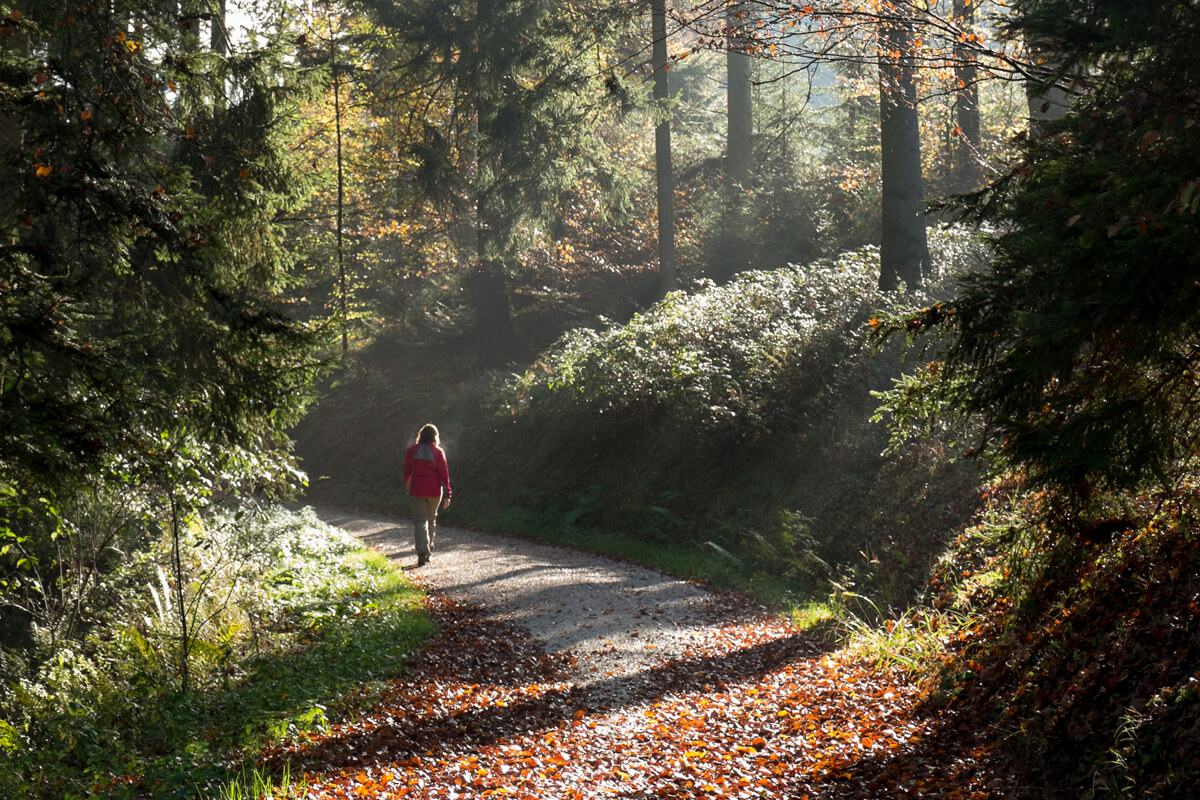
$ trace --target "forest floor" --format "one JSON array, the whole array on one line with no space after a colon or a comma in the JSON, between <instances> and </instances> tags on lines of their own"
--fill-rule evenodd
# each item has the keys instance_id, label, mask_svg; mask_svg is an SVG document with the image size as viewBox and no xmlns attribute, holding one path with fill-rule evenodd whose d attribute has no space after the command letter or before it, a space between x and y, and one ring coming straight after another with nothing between
<instances>
[{"instance_id":1,"label":"forest floor","mask_svg":"<svg viewBox=\"0 0 1200 800\"><path fill-rule=\"evenodd\" d=\"M912 677L837 649L740 597L716 594L625 562L551 545L441 526L432 563L416 569L410 522L401 518L325 511L321 518L349 531L396 560L425 591L440 632L372 706L268 755L272 764L306 776L309 798L814 798L1000 798L1007 794L1006 780L994 770L985 725L931 705Z\"/></svg>"}]
</instances>

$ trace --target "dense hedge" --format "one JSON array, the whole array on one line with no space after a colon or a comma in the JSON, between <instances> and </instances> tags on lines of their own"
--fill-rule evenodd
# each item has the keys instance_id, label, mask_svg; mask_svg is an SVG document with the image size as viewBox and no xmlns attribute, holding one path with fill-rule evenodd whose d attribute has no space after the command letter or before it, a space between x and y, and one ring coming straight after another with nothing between
<instances>
[{"instance_id":1,"label":"dense hedge","mask_svg":"<svg viewBox=\"0 0 1200 800\"><path fill-rule=\"evenodd\" d=\"M710 547L749 567L798 577L856 572L872 560L874 580L899 565L898 595L912 588L935 547L936 532L945 530L974 479L970 470L948 463L930 442L912 447L892 459L883 458L888 432L869 421L878 403L876 392L887 389L906 366L898 344L878 353L869 342L870 321L889 310L897 299L877 291L878 252L870 247L830 261L743 274L729 284L688 294L675 293L625 325L570 331L523 372L502 383L490 404L495 416L464 439L457 458L464 481L476 491L490 492L501 525L515 507L579 525L676 545Z\"/></svg>"}]
</instances>

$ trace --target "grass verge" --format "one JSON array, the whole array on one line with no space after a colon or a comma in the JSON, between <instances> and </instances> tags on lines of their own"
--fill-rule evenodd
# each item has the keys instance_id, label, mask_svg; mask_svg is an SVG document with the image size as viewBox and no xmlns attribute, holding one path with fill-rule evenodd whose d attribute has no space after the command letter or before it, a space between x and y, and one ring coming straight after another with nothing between
<instances>
[{"instance_id":1,"label":"grass verge","mask_svg":"<svg viewBox=\"0 0 1200 800\"><path fill-rule=\"evenodd\" d=\"M635 563L678 578L697 582L711 589L737 592L788 615L801 627L815 633L830 631L840 612L835 602L831 602L827 583L806 575L794 575L789 578L756 566L753 558L743 558L721 548L699 546L691 542L673 542L662 538L648 539L600 528L570 524L557 513L533 511L519 506L504 507L485 496L466 500L452 507L457 523L584 550Z\"/></svg>"},{"instance_id":2,"label":"grass verge","mask_svg":"<svg viewBox=\"0 0 1200 800\"><path fill-rule=\"evenodd\" d=\"M154 615L154 593L141 583L155 559L153 551L111 579L128 592L127 601L90 631L86 639L36 662L26 654L7 652L7 691L0 701L0 796L30 798L215 798L250 797L296 785L285 775L266 775L254 770L255 757L264 747L323 727L331 718L355 713L405 670L406 658L434 634L421 593L384 557L366 550L350 535L325 525L310 513L275 510L251 534L234 526L197 526L195 574L212 575L202 558L206 549L227 551L236 544L216 537L254 541L254 553L243 557L235 585L205 584L205 592L225 598L220 619L207 627L212 636L197 643L192 658L193 688L181 693L171 645L170 617Z\"/></svg>"}]
</instances>

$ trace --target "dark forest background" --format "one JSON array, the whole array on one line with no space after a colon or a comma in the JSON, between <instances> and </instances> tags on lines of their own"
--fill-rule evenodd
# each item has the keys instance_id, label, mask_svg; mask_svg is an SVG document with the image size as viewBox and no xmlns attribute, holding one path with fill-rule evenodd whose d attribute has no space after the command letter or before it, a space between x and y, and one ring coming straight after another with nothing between
<instances>
[{"instance_id":1,"label":"dark forest background","mask_svg":"<svg viewBox=\"0 0 1200 800\"><path fill-rule=\"evenodd\" d=\"M1200 590L1194 509L1198 391L1198 4L1088 0L779 3L497 0L339 3L10 1L0 6L0 755L13 796L153 796L235 784L229 756L323 721L321 698L367 685L379 664L328 653L400 653L430 634L404 579L302 510L307 503L403 513L401 454L426 421L441 427L456 494L443 521L590 547L746 594L923 677L935 705L983 719L1022 796L1185 796L1196 791ZM256 695L262 676L283 674L289 688Z\"/></svg>"}]
</instances>

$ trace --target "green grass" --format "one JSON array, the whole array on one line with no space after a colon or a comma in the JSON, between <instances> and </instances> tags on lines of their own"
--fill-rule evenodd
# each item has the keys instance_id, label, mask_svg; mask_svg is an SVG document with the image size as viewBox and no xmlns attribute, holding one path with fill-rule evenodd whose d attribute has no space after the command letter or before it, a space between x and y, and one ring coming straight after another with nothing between
<instances>
[{"instance_id":1,"label":"green grass","mask_svg":"<svg viewBox=\"0 0 1200 800\"><path fill-rule=\"evenodd\" d=\"M294 781L286 767L281 775L277 777L258 769L251 767L244 770L231 782L222 787L212 800L258 800L262 798L271 798L277 800L303 796L306 788L306 781Z\"/></svg>"},{"instance_id":2,"label":"green grass","mask_svg":"<svg viewBox=\"0 0 1200 800\"><path fill-rule=\"evenodd\" d=\"M830 629L842 618L843 609L832 602L815 600L790 608L790 616L793 623L803 630L810 631L822 631Z\"/></svg>"},{"instance_id":3,"label":"green grass","mask_svg":"<svg viewBox=\"0 0 1200 800\"><path fill-rule=\"evenodd\" d=\"M388 679L400 675L407 656L434 633L422 606L422 596L384 556L366 551L350 552L339 566L362 576L348 586L344 597L317 591L308 594L309 603L295 605L294 620L309 629L294 650L274 654L249 662L250 680L216 695L215 729L231 731L230 744L253 744L256 736L265 741L283 739L302 730L320 727L331 714L346 711L347 704L360 704Z\"/></svg>"},{"instance_id":4,"label":"green grass","mask_svg":"<svg viewBox=\"0 0 1200 800\"><path fill-rule=\"evenodd\" d=\"M937 670L947 653L948 644L963 632L978 623L978 618L969 614L941 611L918 607L896 618L886 620L882 624L844 614L839 621L846 633L847 650L869 662L899 667L915 675L930 676Z\"/></svg>"},{"instance_id":5,"label":"green grass","mask_svg":"<svg viewBox=\"0 0 1200 800\"><path fill-rule=\"evenodd\" d=\"M827 585L803 576L791 580L762 569L756 569L752 559L742 559L721 549L685 542L673 543L664 537L647 539L616 531L567 523L560 515L550 512L536 512L514 505L500 510L501 503L485 496L472 498L452 507L453 515L461 524L576 548L635 563L678 578L695 581L711 589L738 592L790 616L805 629L827 631L839 613L829 599Z\"/></svg>"}]
</instances>

